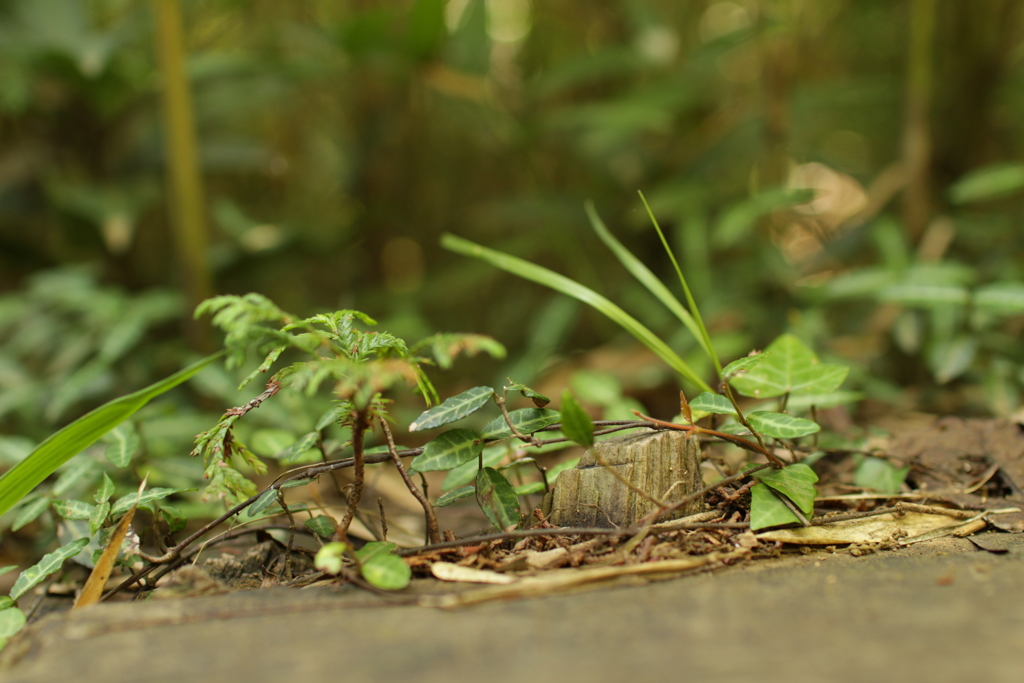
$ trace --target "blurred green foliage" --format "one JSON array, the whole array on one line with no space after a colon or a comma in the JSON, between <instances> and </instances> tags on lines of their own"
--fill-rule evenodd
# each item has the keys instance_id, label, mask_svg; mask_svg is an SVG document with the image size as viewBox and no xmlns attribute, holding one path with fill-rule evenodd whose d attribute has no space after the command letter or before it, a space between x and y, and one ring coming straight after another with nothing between
<instances>
[{"instance_id":1,"label":"blurred green foliage","mask_svg":"<svg viewBox=\"0 0 1024 683\"><path fill-rule=\"evenodd\" d=\"M978 311L978 296L1024 283L1021 154L1024 143L1024 16L1017 0L957 2L866 0L612 0L608 2L507 0L181 1L212 236L211 269L219 292L263 292L289 310L365 309L398 336L418 338L443 328L493 334L513 351L504 369L467 364L466 371L531 380L552 358L621 338L612 324L562 298L439 248L445 230L550 267L620 302L700 369L703 355L683 329L615 265L614 256L590 238L582 203L592 198L615 234L665 282L672 281L670 266L634 197L643 188L673 241L720 353L733 357L790 329L829 355L860 363L852 380L879 397L900 401L902 387L917 387L910 400L926 408L1014 411L1023 385L1022 304L1012 296L1000 311ZM123 291L183 289L168 220L152 5L138 0L7 0L0 9L0 286L30 302L37 270L92 263L103 286ZM96 381L76 389L74 373L109 371L114 358L93 347L46 377L51 402L23 419L54 418L81 397L110 398ZM956 303L923 304L894 295L891 288L918 279L964 289ZM113 314L109 307L82 322L95 336ZM116 361L126 375L156 349ZM135 387L162 375L155 367L123 384ZM909 70L911 33L926 48ZM139 323L155 332L170 308ZM924 107L926 120L907 115L910 99ZM851 295L843 286L877 276Z\"/></svg>"}]
</instances>

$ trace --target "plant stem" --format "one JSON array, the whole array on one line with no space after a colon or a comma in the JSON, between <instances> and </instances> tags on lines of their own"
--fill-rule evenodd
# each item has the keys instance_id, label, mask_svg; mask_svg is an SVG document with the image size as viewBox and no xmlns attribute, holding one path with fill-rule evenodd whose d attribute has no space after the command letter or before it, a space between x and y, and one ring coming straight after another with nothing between
<instances>
[{"instance_id":1,"label":"plant stem","mask_svg":"<svg viewBox=\"0 0 1024 683\"><path fill-rule=\"evenodd\" d=\"M387 442L390 456L407 487L423 508L428 534L428 542L432 544L440 542L439 524L433 506L427 498L411 479L403 464L395 446L392 434L385 420L382 416L379 420Z\"/></svg>"},{"instance_id":2,"label":"plant stem","mask_svg":"<svg viewBox=\"0 0 1024 683\"><path fill-rule=\"evenodd\" d=\"M348 530L354 516L361 497L364 481L364 437L367 424L368 407L363 407L356 410L352 426L353 466L353 480L352 489L348 497L346 512L334 535L333 540L341 542L347 538Z\"/></svg>"}]
</instances>

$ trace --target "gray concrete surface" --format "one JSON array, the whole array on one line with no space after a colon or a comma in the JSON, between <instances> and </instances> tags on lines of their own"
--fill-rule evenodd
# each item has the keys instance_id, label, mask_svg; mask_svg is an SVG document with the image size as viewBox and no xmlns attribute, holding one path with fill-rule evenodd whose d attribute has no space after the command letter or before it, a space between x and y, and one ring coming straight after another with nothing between
<instances>
[{"instance_id":1,"label":"gray concrete surface","mask_svg":"<svg viewBox=\"0 0 1024 683\"><path fill-rule=\"evenodd\" d=\"M965 539L947 539L863 557L820 552L646 584L448 611L388 603L350 589L272 590L203 598L103 605L68 616L52 616L37 624L5 653L0 679L8 683L119 681L391 681L511 681L537 683L549 681L788 681L951 681L1020 682L1024 677L1024 537L1000 535L1008 553L983 552Z\"/></svg>"}]
</instances>

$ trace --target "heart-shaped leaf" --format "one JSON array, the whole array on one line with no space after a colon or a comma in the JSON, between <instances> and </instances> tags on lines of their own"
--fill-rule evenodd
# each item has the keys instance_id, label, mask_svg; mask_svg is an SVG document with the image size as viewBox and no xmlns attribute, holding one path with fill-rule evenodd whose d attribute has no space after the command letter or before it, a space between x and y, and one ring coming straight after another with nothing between
<instances>
[{"instance_id":1,"label":"heart-shaped leaf","mask_svg":"<svg viewBox=\"0 0 1024 683\"><path fill-rule=\"evenodd\" d=\"M751 488L751 514L750 523L751 529L754 530L800 522L795 515L782 501L773 490L764 484L758 483Z\"/></svg>"},{"instance_id":2,"label":"heart-shaped leaf","mask_svg":"<svg viewBox=\"0 0 1024 683\"><path fill-rule=\"evenodd\" d=\"M764 352L764 360L744 374L733 379L730 384L743 395L759 398L769 398L789 393L796 394L823 394L832 392L840 386L849 372L849 368L839 365L821 363L813 351L792 334L785 334L776 339Z\"/></svg>"},{"instance_id":3,"label":"heart-shaped leaf","mask_svg":"<svg viewBox=\"0 0 1024 683\"><path fill-rule=\"evenodd\" d=\"M818 477L810 467L802 463L797 463L781 469L768 468L755 472L752 476L773 489L787 496L804 514L809 516L813 515L813 506L816 495L814 483L818 481Z\"/></svg>"}]
</instances>

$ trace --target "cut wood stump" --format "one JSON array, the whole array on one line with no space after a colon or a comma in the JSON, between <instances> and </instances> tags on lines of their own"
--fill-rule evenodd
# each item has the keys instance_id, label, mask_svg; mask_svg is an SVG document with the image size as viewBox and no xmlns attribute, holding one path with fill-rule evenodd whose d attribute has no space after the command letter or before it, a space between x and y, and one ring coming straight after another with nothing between
<instances>
[{"instance_id":1,"label":"cut wood stump","mask_svg":"<svg viewBox=\"0 0 1024 683\"><path fill-rule=\"evenodd\" d=\"M680 431L660 431L639 433L600 442L588 449L575 469L561 472L544 502L549 521L560 526L610 528L634 525L657 508L655 504L625 484L609 470L613 470L634 487L656 500L668 502L677 501L704 487L700 470L700 452L697 440ZM695 500L663 518L671 519L702 512L703 500Z\"/></svg>"}]
</instances>

